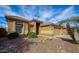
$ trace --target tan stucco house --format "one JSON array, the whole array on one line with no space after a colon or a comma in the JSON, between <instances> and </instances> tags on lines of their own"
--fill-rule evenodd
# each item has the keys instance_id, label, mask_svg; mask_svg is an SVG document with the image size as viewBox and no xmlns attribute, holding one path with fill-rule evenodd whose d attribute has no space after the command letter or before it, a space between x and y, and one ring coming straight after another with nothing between
<instances>
[{"instance_id":1,"label":"tan stucco house","mask_svg":"<svg viewBox=\"0 0 79 59\"><path fill-rule=\"evenodd\" d=\"M8 32L15 32L16 31L20 33L21 34L27 34L29 32L36 32L37 35L66 35L67 34L67 30L64 28L60 26L49 22L47 23L44 22L36 19L30 20L28 20L22 17L16 16L5 16L6 20L7 18L8 24Z\"/></svg>"}]
</instances>

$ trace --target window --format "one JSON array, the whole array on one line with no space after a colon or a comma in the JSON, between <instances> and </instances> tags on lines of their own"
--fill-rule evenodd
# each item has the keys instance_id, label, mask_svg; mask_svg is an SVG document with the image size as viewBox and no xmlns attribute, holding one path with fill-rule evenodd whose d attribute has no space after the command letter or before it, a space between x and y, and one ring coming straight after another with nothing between
<instances>
[{"instance_id":1,"label":"window","mask_svg":"<svg viewBox=\"0 0 79 59\"><path fill-rule=\"evenodd\" d=\"M16 23L16 32L21 33L22 31L23 24Z\"/></svg>"}]
</instances>

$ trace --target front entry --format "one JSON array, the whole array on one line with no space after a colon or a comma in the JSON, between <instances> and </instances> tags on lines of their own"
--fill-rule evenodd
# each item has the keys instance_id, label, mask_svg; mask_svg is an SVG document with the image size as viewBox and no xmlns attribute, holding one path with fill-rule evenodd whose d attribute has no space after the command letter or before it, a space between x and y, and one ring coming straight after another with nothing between
<instances>
[{"instance_id":1,"label":"front entry","mask_svg":"<svg viewBox=\"0 0 79 59\"><path fill-rule=\"evenodd\" d=\"M39 29L40 23L36 23L36 32L37 36L39 33Z\"/></svg>"}]
</instances>

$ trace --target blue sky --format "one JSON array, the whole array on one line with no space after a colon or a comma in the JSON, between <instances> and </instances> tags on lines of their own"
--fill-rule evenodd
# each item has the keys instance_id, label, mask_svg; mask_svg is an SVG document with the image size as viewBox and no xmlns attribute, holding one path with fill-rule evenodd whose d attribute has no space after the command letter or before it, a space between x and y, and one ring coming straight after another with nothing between
<instances>
[{"instance_id":1,"label":"blue sky","mask_svg":"<svg viewBox=\"0 0 79 59\"><path fill-rule=\"evenodd\" d=\"M29 20L33 19L33 18L44 21L44 22L48 22L57 23L57 22L62 20L67 19L73 16L79 16L79 6L77 5L73 6L75 5L0 5L0 24L4 25L2 26L7 26L7 23L5 18L3 17L6 15L12 15L21 16Z\"/></svg>"}]
</instances>

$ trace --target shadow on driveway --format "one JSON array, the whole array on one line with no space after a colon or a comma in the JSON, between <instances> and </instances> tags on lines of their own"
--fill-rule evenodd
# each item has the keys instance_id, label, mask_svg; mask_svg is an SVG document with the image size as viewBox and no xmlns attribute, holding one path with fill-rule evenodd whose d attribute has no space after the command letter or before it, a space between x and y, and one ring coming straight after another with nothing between
<instances>
[{"instance_id":1,"label":"shadow on driveway","mask_svg":"<svg viewBox=\"0 0 79 59\"><path fill-rule=\"evenodd\" d=\"M75 44L73 40L73 39L66 38L58 37L59 38L64 41L74 44ZM79 44L79 41L75 40L77 41L77 44Z\"/></svg>"}]
</instances>

